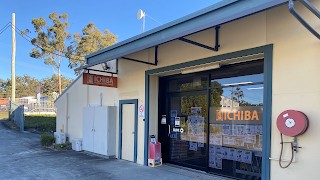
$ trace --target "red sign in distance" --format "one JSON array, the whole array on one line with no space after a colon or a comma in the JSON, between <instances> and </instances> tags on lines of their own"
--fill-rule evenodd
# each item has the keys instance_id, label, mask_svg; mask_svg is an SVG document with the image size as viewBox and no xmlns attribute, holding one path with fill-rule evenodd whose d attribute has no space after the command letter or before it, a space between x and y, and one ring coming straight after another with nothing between
<instances>
[{"instance_id":1,"label":"red sign in distance","mask_svg":"<svg viewBox=\"0 0 320 180\"><path fill-rule=\"evenodd\" d=\"M287 110L285 111L284 111L278 116L277 121L277 126L279 131L283 134L287 136L295 136L302 135L307 129L309 125L309 122L307 116L303 113L299 111L291 110Z\"/></svg>"}]
</instances>

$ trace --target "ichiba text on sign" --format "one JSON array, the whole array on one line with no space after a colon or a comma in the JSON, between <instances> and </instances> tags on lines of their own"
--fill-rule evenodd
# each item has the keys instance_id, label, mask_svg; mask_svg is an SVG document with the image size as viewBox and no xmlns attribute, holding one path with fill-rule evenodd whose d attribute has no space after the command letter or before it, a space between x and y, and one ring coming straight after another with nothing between
<instances>
[{"instance_id":1,"label":"ichiba text on sign","mask_svg":"<svg viewBox=\"0 0 320 180\"><path fill-rule=\"evenodd\" d=\"M112 87L117 88L117 77L106 76L93 74L87 73L83 73L83 84L94 85L99 86Z\"/></svg>"}]
</instances>

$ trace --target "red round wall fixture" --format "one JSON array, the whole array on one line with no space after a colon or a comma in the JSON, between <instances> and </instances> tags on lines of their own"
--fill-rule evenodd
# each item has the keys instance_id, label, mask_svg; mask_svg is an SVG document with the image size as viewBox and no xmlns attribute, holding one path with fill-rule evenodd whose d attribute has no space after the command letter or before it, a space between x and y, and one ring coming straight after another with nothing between
<instances>
[{"instance_id":1,"label":"red round wall fixture","mask_svg":"<svg viewBox=\"0 0 320 180\"><path fill-rule=\"evenodd\" d=\"M303 113L299 111L291 110L288 110L284 111L278 116L277 121L277 126L279 131L283 134L287 136L296 136L301 135L306 132L307 128L308 130L309 122L308 117Z\"/></svg>"}]
</instances>

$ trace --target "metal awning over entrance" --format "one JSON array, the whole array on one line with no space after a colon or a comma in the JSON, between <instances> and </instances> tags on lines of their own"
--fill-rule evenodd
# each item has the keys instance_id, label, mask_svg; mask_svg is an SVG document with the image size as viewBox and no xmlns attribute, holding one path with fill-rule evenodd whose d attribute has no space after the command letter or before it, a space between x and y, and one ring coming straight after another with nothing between
<instances>
[{"instance_id":1,"label":"metal awning over entrance","mask_svg":"<svg viewBox=\"0 0 320 180\"><path fill-rule=\"evenodd\" d=\"M228 22L233 21L238 19L282 4L288 2L288 0L248 0L244 1L236 0L225 0L208 7L186 16L163 25L146 32L123 41L109 47L86 56L87 64L74 70L76 71L87 68L115 59L123 58L129 60L134 60L143 63L149 63L139 59L139 60L126 57L126 56L139 51L151 48L155 48L165 43L175 40L179 40L205 48L209 50L217 51L219 47L217 43L215 47L206 46L200 42L193 41L187 38L187 36L221 25ZM155 63L148 64L152 65L157 65L157 59L155 59Z\"/></svg>"}]
</instances>

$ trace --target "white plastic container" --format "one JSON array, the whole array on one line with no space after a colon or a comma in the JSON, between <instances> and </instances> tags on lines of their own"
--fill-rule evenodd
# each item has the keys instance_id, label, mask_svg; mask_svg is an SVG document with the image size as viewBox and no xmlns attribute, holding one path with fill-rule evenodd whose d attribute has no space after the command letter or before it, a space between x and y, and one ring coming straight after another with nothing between
<instances>
[{"instance_id":1,"label":"white plastic container","mask_svg":"<svg viewBox=\"0 0 320 180\"><path fill-rule=\"evenodd\" d=\"M80 138L73 138L72 141L72 149L76 151L82 151L82 139Z\"/></svg>"}]
</instances>

